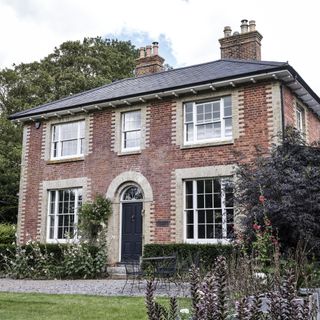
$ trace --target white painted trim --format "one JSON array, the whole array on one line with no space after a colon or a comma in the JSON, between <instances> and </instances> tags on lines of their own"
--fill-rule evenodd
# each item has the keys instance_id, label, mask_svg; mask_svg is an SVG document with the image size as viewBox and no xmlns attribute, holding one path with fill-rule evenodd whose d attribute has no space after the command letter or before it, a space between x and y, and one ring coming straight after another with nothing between
<instances>
[{"instance_id":1,"label":"white painted trim","mask_svg":"<svg viewBox=\"0 0 320 320\"><path fill-rule=\"evenodd\" d=\"M217 97L207 101L207 103L219 102L220 110L220 118L218 122L213 120L207 124L211 124L220 123L221 125L221 136L218 138L201 139L197 139L198 127L207 123L198 124L196 119L197 113L197 107L199 104L203 104L206 102L200 103L196 101L188 102L183 104L183 136L184 138L183 145L188 146L205 144L210 143L216 143L220 142L233 141L234 136L226 137L225 132L225 119L229 119L229 118L233 119L233 116L225 118L224 113L224 101L225 95ZM192 114L193 136L193 141L187 141L187 125L192 123L186 123L185 119L186 113L185 109L187 103L192 103ZM230 93L230 98L232 104L232 96ZM231 109L233 110L234 106L231 105ZM233 122L232 131L233 133L233 129L234 124Z\"/></svg>"},{"instance_id":2,"label":"white painted trim","mask_svg":"<svg viewBox=\"0 0 320 320\"><path fill-rule=\"evenodd\" d=\"M85 143L86 135L85 137L86 125L86 121L84 120L80 120L76 121L69 121L58 123L52 124L51 129L51 134L50 145L51 143L50 152L50 160L63 160L67 159L78 158L84 156ZM77 142L77 150L76 154L69 155L65 156L61 156L62 146L62 142L68 140L61 140L61 127L64 125L70 124L71 123L77 123L77 138L75 139L68 139L71 140L76 140ZM58 130L57 151L58 156L54 157L54 128L55 126ZM83 123L84 127L84 135L83 139L84 139L82 154L80 151L81 144L80 129L80 124Z\"/></svg>"},{"instance_id":3,"label":"white painted trim","mask_svg":"<svg viewBox=\"0 0 320 320\"><path fill-rule=\"evenodd\" d=\"M83 196L83 188L79 187L75 187L73 188L64 188L47 190L48 195L47 208L47 219L46 242L49 243L67 243L71 241L72 242L78 242L77 233L76 234L77 229L78 219L78 209L79 195ZM74 237L70 239L59 239L57 238L58 230L58 205L59 201L58 196L59 190L64 190L67 189L71 189L75 191L75 195L74 218ZM54 222L54 235L53 239L49 239L50 229L50 221L51 211L50 213L51 205L50 207L51 199L51 193L53 191L57 194L55 195ZM82 199L82 204L83 202L83 197ZM79 191L79 190L81 190L80 194Z\"/></svg>"},{"instance_id":4,"label":"white painted trim","mask_svg":"<svg viewBox=\"0 0 320 320\"><path fill-rule=\"evenodd\" d=\"M139 151L141 150L142 140L142 114L141 109L136 109L138 110L133 110L122 112L121 111L120 118L120 123L121 121L120 127L121 132L120 137L121 135L121 152L124 153L128 152ZM128 113L132 113L135 112L140 112L140 125L139 129L125 131L124 128L125 124L124 119L124 115ZM124 137L126 132L137 132L139 131L140 133L140 142L139 146L135 147L129 147L125 148L124 145L125 138Z\"/></svg>"}]
</instances>

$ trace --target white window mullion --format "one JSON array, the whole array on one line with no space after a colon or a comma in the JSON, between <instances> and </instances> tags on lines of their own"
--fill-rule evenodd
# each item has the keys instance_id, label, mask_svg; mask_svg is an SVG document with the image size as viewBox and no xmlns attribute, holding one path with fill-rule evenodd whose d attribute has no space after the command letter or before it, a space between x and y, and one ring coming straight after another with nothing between
<instances>
[{"instance_id":1,"label":"white window mullion","mask_svg":"<svg viewBox=\"0 0 320 320\"><path fill-rule=\"evenodd\" d=\"M226 209L226 205L225 200L226 202L225 191L225 182L222 178L221 180L221 196L222 214L222 237L225 238L227 237L227 224Z\"/></svg>"},{"instance_id":2,"label":"white window mullion","mask_svg":"<svg viewBox=\"0 0 320 320\"><path fill-rule=\"evenodd\" d=\"M47 240L50 240L50 229L51 213L52 215L51 210L51 193L49 190L48 197L48 211L47 209L48 213L47 226Z\"/></svg>"},{"instance_id":3,"label":"white window mullion","mask_svg":"<svg viewBox=\"0 0 320 320\"><path fill-rule=\"evenodd\" d=\"M77 126L77 155L80 155L81 142L80 133L80 123L78 123Z\"/></svg>"},{"instance_id":4,"label":"white window mullion","mask_svg":"<svg viewBox=\"0 0 320 320\"><path fill-rule=\"evenodd\" d=\"M198 240L198 212L197 195L197 185L196 180L193 180L193 203L194 221L194 240Z\"/></svg>"},{"instance_id":5,"label":"white window mullion","mask_svg":"<svg viewBox=\"0 0 320 320\"><path fill-rule=\"evenodd\" d=\"M193 143L196 142L197 142L197 116L196 111L197 113L197 107L195 103L193 103L193 111L192 115L193 119L192 117L193 123Z\"/></svg>"},{"instance_id":6,"label":"white window mullion","mask_svg":"<svg viewBox=\"0 0 320 320\"><path fill-rule=\"evenodd\" d=\"M57 126L58 135L57 150L57 157L60 158L62 154L62 148L61 133L61 126Z\"/></svg>"},{"instance_id":7,"label":"white window mullion","mask_svg":"<svg viewBox=\"0 0 320 320\"><path fill-rule=\"evenodd\" d=\"M59 197L58 199L59 193L57 189L55 192L55 197L54 214L54 239L58 239L58 211Z\"/></svg>"},{"instance_id":8,"label":"white window mullion","mask_svg":"<svg viewBox=\"0 0 320 320\"><path fill-rule=\"evenodd\" d=\"M225 123L224 106L224 100L222 97L220 100L220 112L221 128L221 138L225 138Z\"/></svg>"}]
</instances>

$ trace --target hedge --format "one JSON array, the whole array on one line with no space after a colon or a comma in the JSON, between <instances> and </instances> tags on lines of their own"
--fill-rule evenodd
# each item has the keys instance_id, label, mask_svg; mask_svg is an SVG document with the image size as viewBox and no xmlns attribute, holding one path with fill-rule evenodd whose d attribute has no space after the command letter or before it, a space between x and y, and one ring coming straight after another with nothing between
<instances>
[{"instance_id":1,"label":"hedge","mask_svg":"<svg viewBox=\"0 0 320 320\"><path fill-rule=\"evenodd\" d=\"M47 251L48 255L52 254L55 261L56 261L58 265L60 260L61 261L63 257L63 250L69 246L71 246L67 244L39 244L40 250L43 252ZM0 242L0 270L3 270L3 255L7 256L14 255L16 250L16 245L8 244L1 244ZM99 249L97 247L93 246L88 246L90 253L94 256L96 255ZM22 245L21 247L26 250L27 253L32 251L34 246L32 245Z\"/></svg>"},{"instance_id":2,"label":"hedge","mask_svg":"<svg viewBox=\"0 0 320 320\"><path fill-rule=\"evenodd\" d=\"M221 255L227 257L231 255L233 251L233 245L229 244L190 244L180 243L178 244L146 244L144 247L144 258L150 257L165 256L176 254L177 258L180 263L189 264L195 262L197 255L200 259L200 266L206 268L210 268L214 262L217 257Z\"/></svg>"}]
</instances>

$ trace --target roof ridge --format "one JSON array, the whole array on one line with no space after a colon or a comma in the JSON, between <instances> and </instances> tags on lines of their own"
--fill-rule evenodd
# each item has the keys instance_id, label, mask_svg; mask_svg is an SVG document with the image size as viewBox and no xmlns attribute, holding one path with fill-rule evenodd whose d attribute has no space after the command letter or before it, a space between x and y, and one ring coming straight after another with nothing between
<instances>
[{"instance_id":1,"label":"roof ridge","mask_svg":"<svg viewBox=\"0 0 320 320\"><path fill-rule=\"evenodd\" d=\"M280 65L287 65L288 63L288 62L278 61L260 60L254 60L246 59L248 60L240 59L234 59L230 58L228 59L224 58L226 59L220 59L220 61L234 62L241 63L245 63L258 64L274 66L275 64Z\"/></svg>"}]
</instances>

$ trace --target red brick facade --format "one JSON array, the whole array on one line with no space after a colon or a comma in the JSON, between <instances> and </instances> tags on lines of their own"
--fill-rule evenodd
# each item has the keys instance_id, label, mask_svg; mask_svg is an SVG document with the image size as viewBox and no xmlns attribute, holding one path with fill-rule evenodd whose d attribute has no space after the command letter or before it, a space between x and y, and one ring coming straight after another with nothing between
<instances>
[{"instance_id":1,"label":"red brick facade","mask_svg":"<svg viewBox=\"0 0 320 320\"><path fill-rule=\"evenodd\" d=\"M42 210L47 207L42 204L42 182L46 181L86 177L90 180L91 185L88 189L88 200L96 194L106 194L108 187L115 177L126 171L140 172L150 183L153 194L153 208L150 214L150 241L161 243L175 241L175 231L183 226L176 225L174 204L174 173L176 169L236 164L240 161L251 161L260 153L267 153L270 148L275 127L274 122L275 116L273 107L275 96L271 93L275 84L277 91L281 88L275 83L267 82L247 85L237 89L238 94L237 117L233 120L239 122L233 125L238 126L238 136L232 143L221 145L185 148L175 143L177 107L175 99L156 100L147 104L149 114L147 121L149 135L147 147L139 153L128 155L120 155L112 150L114 139L112 125L114 109L108 108L92 113L92 144L89 148L90 152L81 160L68 162L52 163L40 157L43 152L43 136L46 126L44 121L39 130L31 123L26 124L30 129L30 134L26 141L25 170L25 189L20 191L24 206L20 213L20 241L24 242L31 238L41 239L40 234L46 224L42 221L46 215ZM310 142L320 139L320 128L319 117L306 108L306 122L307 134ZM283 104L285 124L294 124L295 96L287 89L283 89L284 100ZM200 99L195 95L193 99Z\"/></svg>"}]
</instances>

